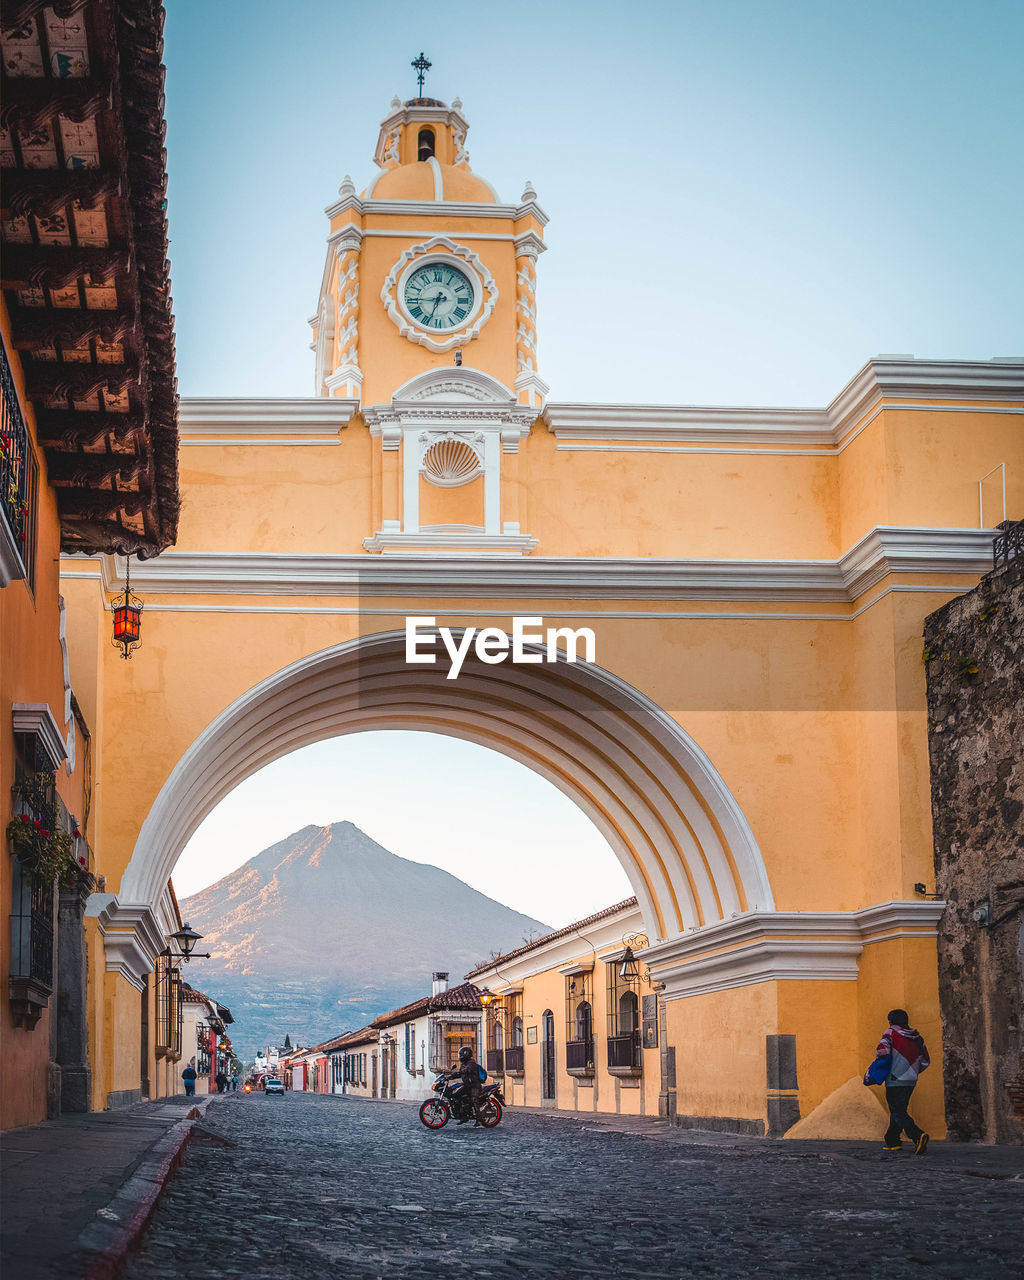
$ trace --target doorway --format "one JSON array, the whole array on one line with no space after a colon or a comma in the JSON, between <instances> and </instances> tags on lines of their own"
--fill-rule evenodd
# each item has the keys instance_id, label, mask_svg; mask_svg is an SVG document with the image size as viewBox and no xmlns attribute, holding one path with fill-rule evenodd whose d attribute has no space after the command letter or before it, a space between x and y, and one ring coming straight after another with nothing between
<instances>
[{"instance_id":1,"label":"doorway","mask_svg":"<svg viewBox=\"0 0 1024 1280\"><path fill-rule=\"evenodd\" d=\"M556 1100L555 1020L553 1012L549 1008L542 1016L542 1045L541 1064L542 1086L541 1097L542 1105L554 1105Z\"/></svg>"}]
</instances>

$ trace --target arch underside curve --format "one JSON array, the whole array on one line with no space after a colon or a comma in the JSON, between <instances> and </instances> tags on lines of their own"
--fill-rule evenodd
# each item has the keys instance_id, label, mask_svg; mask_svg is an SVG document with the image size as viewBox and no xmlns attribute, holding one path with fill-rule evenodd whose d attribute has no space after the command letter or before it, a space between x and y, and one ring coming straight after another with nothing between
<instances>
[{"instance_id":1,"label":"arch underside curve","mask_svg":"<svg viewBox=\"0 0 1024 1280\"><path fill-rule=\"evenodd\" d=\"M397 729L431 731L485 745L526 765L553 783L590 817L624 865L652 941L750 909L773 910L772 895L761 855L747 821L711 762L674 720L628 683L591 663L487 664L468 657L457 680L447 681L447 662L412 666L405 662L405 632L386 632L357 639L300 660L258 684L228 707L203 731L174 768L144 822L117 895L122 903L155 903L184 845L208 813L246 777L277 758L322 739L368 730Z\"/></svg>"}]
</instances>

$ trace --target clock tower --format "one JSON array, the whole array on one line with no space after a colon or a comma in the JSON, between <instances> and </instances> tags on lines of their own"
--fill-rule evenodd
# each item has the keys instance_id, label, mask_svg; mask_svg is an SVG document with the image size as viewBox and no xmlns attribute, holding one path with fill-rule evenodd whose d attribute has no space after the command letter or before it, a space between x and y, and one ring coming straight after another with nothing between
<instances>
[{"instance_id":1,"label":"clock tower","mask_svg":"<svg viewBox=\"0 0 1024 1280\"><path fill-rule=\"evenodd\" d=\"M378 171L360 194L346 175L336 200L326 211L330 220L327 256L317 311L313 319L317 395L358 398L364 406L381 403L417 374L454 365L458 351L464 365L487 373L514 392L517 403L540 409L547 389L537 367L536 270L547 219L529 182L517 204L503 203L492 185L471 170L466 145L468 126L458 97L451 104L422 96L403 103L396 98L381 125L374 157Z\"/></svg>"},{"instance_id":2,"label":"clock tower","mask_svg":"<svg viewBox=\"0 0 1024 1280\"><path fill-rule=\"evenodd\" d=\"M378 171L361 193L346 175L336 200L327 210L331 228L317 312L313 318L316 395L349 399L371 436L376 531L363 542L374 553L409 551L528 553L537 543L519 530L518 444L538 419L548 388L537 371L536 274L547 218L528 182L518 203L503 203L494 187L470 169L462 104L419 97L403 102L396 98L381 125L374 157Z\"/></svg>"}]
</instances>

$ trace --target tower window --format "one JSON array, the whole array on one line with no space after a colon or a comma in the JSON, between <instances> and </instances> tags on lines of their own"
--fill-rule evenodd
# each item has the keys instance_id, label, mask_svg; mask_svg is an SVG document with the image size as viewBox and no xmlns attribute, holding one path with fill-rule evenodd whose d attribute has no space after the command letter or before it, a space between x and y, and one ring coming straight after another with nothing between
<instances>
[{"instance_id":1,"label":"tower window","mask_svg":"<svg viewBox=\"0 0 1024 1280\"><path fill-rule=\"evenodd\" d=\"M424 128L419 131L418 138L418 160L422 162L431 159L435 154L435 135L433 130L429 128Z\"/></svg>"}]
</instances>

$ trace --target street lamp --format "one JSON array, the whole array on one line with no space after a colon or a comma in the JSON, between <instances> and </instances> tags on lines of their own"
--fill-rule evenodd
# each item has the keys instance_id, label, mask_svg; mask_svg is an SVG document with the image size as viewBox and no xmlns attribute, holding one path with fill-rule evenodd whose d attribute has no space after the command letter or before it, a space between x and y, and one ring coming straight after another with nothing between
<instances>
[{"instance_id":1,"label":"street lamp","mask_svg":"<svg viewBox=\"0 0 1024 1280\"><path fill-rule=\"evenodd\" d=\"M479 993L479 998L481 1005L485 1008L489 1007L497 997L485 987Z\"/></svg>"},{"instance_id":2,"label":"street lamp","mask_svg":"<svg viewBox=\"0 0 1024 1280\"><path fill-rule=\"evenodd\" d=\"M619 969L619 977L629 985L638 985L642 979L649 982L651 977L649 971L641 972L640 964L636 958L633 949L633 943L643 948L650 944L646 935L634 933L623 936L622 940L625 946Z\"/></svg>"},{"instance_id":3,"label":"street lamp","mask_svg":"<svg viewBox=\"0 0 1024 1280\"><path fill-rule=\"evenodd\" d=\"M174 940L178 946L178 954L173 953L168 945L162 954L169 958L182 960L188 962L192 958L211 958L210 953L196 953L194 949L196 945L204 936L191 928L190 924L186 922L181 929L169 935L169 941Z\"/></svg>"}]
</instances>

